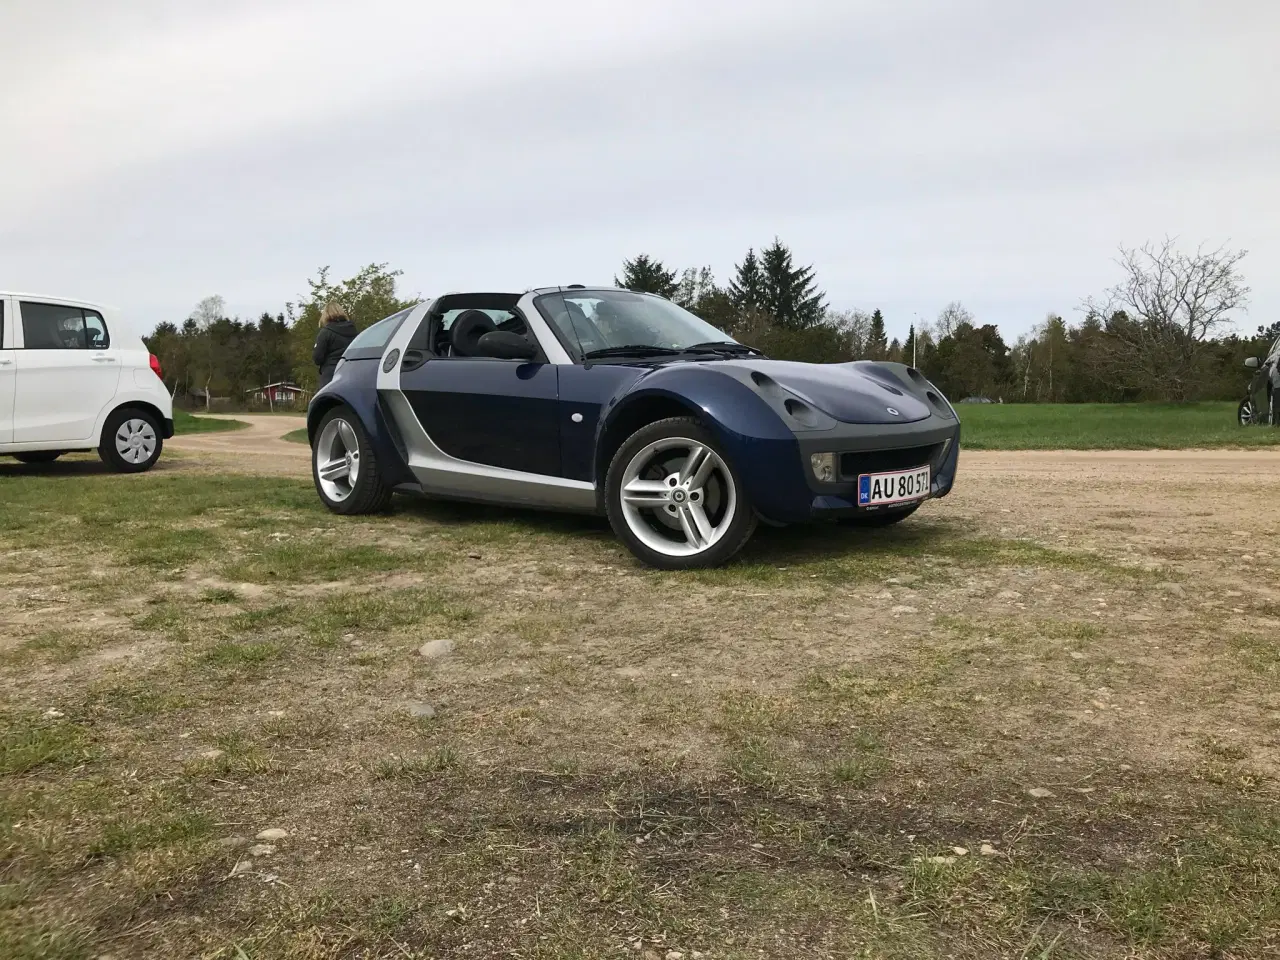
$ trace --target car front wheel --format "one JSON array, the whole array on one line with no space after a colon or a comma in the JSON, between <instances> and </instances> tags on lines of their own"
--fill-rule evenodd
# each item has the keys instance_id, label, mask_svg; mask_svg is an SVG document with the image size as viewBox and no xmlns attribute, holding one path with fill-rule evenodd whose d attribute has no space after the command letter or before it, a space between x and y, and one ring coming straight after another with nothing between
<instances>
[{"instance_id":1,"label":"car front wheel","mask_svg":"<svg viewBox=\"0 0 1280 960\"><path fill-rule=\"evenodd\" d=\"M1238 410L1238 421L1241 426L1247 426L1253 424L1255 419L1253 403L1251 399L1245 399L1240 404Z\"/></svg>"},{"instance_id":2,"label":"car front wheel","mask_svg":"<svg viewBox=\"0 0 1280 960\"><path fill-rule=\"evenodd\" d=\"M351 408L344 405L335 408L326 414L318 427L312 451L313 477L317 491L325 505L334 512L346 515L373 513L386 509L393 492L382 479L369 437L360 419Z\"/></svg>"},{"instance_id":3,"label":"car front wheel","mask_svg":"<svg viewBox=\"0 0 1280 960\"><path fill-rule=\"evenodd\" d=\"M693 418L672 418L645 426L632 435L615 454L606 477L606 512L617 537L643 562L658 569L673 570L713 567L725 563L744 546L756 527L756 513L745 494L741 480L711 432Z\"/></svg>"},{"instance_id":4,"label":"car front wheel","mask_svg":"<svg viewBox=\"0 0 1280 960\"><path fill-rule=\"evenodd\" d=\"M135 473L147 471L158 461L163 448L162 432L156 417L145 410L134 408L125 408L113 412L106 421L99 447L99 456L113 471L125 473Z\"/></svg>"}]
</instances>

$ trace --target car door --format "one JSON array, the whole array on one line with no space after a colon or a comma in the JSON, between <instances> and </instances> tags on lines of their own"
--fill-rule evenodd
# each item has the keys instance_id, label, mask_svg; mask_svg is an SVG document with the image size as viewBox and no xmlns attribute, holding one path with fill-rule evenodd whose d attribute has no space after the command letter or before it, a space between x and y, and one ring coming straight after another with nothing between
<instances>
[{"instance_id":1,"label":"car door","mask_svg":"<svg viewBox=\"0 0 1280 960\"><path fill-rule=\"evenodd\" d=\"M12 311L7 298L0 296L0 445L11 443L13 432L13 412L16 377L13 343L15 338L10 328L12 324Z\"/></svg>"},{"instance_id":2,"label":"car door","mask_svg":"<svg viewBox=\"0 0 1280 960\"><path fill-rule=\"evenodd\" d=\"M400 361L399 386L424 432L441 451L451 457L479 465L544 476L560 476L557 367L541 357L534 361L506 360L461 355L432 349L466 310L456 310L442 316L426 318ZM522 316L504 323L503 328L521 332ZM504 321L501 311L491 311L496 322Z\"/></svg>"},{"instance_id":3,"label":"car door","mask_svg":"<svg viewBox=\"0 0 1280 960\"><path fill-rule=\"evenodd\" d=\"M111 350L110 332L101 314L89 307L33 300L11 300L11 305L16 307L15 328L21 327L21 345L14 353L16 375L13 422L13 443L55 442L97 444L94 430L101 414L116 395L121 371L118 355Z\"/></svg>"}]
</instances>

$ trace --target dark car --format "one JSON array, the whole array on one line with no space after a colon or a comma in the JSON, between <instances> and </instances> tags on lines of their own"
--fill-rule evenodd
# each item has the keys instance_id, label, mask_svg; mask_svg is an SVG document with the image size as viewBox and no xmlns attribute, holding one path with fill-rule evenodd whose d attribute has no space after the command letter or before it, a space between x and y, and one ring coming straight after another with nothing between
<instances>
[{"instance_id":1,"label":"dark car","mask_svg":"<svg viewBox=\"0 0 1280 960\"><path fill-rule=\"evenodd\" d=\"M1245 366L1254 372L1245 395L1238 408L1238 420L1241 425L1264 424L1280 425L1280 348L1280 337L1278 337L1265 358L1251 357L1245 360Z\"/></svg>"},{"instance_id":2,"label":"dark car","mask_svg":"<svg viewBox=\"0 0 1280 960\"><path fill-rule=\"evenodd\" d=\"M347 349L331 383L316 393L307 412L315 484L322 501L335 512L354 515L384 508L397 490L499 504L604 514L628 549L652 566L674 569L722 564L744 545L760 520L777 525L831 517L865 525L890 526L951 489L957 468L960 422L947 400L918 370L896 363L860 362L826 365L772 361L664 298L611 288L565 287L514 293L451 294L419 305L366 329Z\"/></svg>"}]
</instances>

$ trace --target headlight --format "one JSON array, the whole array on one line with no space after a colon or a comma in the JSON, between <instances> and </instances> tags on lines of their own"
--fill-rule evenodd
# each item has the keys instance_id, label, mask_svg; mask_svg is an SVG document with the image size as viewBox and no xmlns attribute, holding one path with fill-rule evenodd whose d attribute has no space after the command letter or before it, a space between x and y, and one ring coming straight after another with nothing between
<instances>
[{"instance_id":1,"label":"headlight","mask_svg":"<svg viewBox=\"0 0 1280 960\"><path fill-rule=\"evenodd\" d=\"M816 479L821 482L834 482L837 476L836 471L836 454L831 452L811 454L811 468Z\"/></svg>"}]
</instances>

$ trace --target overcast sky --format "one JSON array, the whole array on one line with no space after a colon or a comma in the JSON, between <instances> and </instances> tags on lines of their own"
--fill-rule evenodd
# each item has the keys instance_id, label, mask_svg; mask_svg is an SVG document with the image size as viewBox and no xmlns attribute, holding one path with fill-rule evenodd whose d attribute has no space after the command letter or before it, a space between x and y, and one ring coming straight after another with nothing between
<instances>
[{"instance_id":1,"label":"overcast sky","mask_svg":"<svg viewBox=\"0 0 1280 960\"><path fill-rule=\"evenodd\" d=\"M280 310L325 263L341 278L376 260L402 269L406 294L611 281L623 257L646 251L673 266L710 265L723 280L746 249L780 237L816 271L833 307L883 308L893 334L957 298L1012 338L1053 310L1071 317L1080 299L1114 282L1116 245L1163 237L1244 247L1254 304L1243 326L1280 320L1280 2L1273 0L878 0L466 0L0 0L0 287L99 299L132 312L144 326L185 317L200 298L217 293L241 316Z\"/></svg>"}]
</instances>

